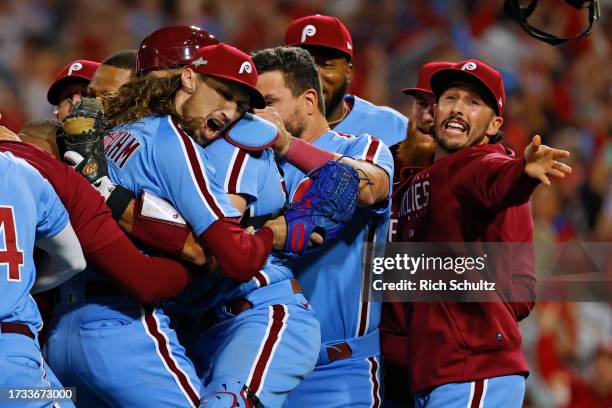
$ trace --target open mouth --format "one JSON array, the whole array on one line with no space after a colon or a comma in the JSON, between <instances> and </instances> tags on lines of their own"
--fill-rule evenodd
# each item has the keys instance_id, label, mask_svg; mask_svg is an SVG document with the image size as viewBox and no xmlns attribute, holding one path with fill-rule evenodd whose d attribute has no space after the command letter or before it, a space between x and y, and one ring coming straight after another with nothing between
<instances>
[{"instance_id":1,"label":"open mouth","mask_svg":"<svg viewBox=\"0 0 612 408\"><path fill-rule=\"evenodd\" d=\"M428 127L426 128L418 126L416 130L422 134L426 135L430 135L431 136L433 134L432 129L433 131L433 127Z\"/></svg>"},{"instance_id":2,"label":"open mouth","mask_svg":"<svg viewBox=\"0 0 612 408\"><path fill-rule=\"evenodd\" d=\"M206 126L209 131L213 133L215 133L223 129L225 125L226 124L222 121L216 118L209 118L206 122Z\"/></svg>"},{"instance_id":3,"label":"open mouth","mask_svg":"<svg viewBox=\"0 0 612 408\"><path fill-rule=\"evenodd\" d=\"M456 118L445 120L444 129L452 133L460 134L465 132L469 129L469 125L464 121L460 119Z\"/></svg>"}]
</instances>

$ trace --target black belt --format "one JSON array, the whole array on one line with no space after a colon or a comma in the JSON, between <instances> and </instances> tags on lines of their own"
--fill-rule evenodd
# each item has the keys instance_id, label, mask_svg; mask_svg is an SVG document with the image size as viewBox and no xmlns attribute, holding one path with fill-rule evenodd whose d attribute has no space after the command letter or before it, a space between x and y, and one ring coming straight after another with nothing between
<instances>
[{"instance_id":1,"label":"black belt","mask_svg":"<svg viewBox=\"0 0 612 408\"><path fill-rule=\"evenodd\" d=\"M27 324L15 322L0 322L0 332L5 333L9 333L20 334L28 337L32 339L36 339L34 335Z\"/></svg>"},{"instance_id":2,"label":"black belt","mask_svg":"<svg viewBox=\"0 0 612 408\"><path fill-rule=\"evenodd\" d=\"M104 297L113 297L125 295L125 292L119 288L111 284L107 283L87 282L85 289L85 295L87 298Z\"/></svg>"}]
</instances>

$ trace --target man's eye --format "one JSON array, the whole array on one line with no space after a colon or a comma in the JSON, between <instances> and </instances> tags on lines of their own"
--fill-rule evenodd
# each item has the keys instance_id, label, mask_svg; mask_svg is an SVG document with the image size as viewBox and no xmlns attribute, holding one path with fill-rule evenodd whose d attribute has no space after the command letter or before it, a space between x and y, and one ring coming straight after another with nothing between
<instances>
[{"instance_id":1,"label":"man's eye","mask_svg":"<svg viewBox=\"0 0 612 408\"><path fill-rule=\"evenodd\" d=\"M479 101L474 99L470 99L472 100L469 100L469 104L471 105L475 105L476 106L480 105Z\"/></svg>"}]
</instances>

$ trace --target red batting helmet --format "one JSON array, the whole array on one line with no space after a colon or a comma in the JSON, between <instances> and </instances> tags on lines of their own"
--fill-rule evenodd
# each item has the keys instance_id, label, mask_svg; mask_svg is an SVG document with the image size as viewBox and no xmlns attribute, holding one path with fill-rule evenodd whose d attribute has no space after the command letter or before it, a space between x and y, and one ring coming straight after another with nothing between
<instances>
[{"instance_id":1,"label":"red batting helmet","mask_svg":"<svg viewBox=\"0 0 612 408\"><path fill-rule=\"evenodd\" d=\"M136 72L144 72L155 69L165 69L174 66L188 64L197 50L206 46L219 44L219 42L212 34L195 26L169 26L157 30L147 36L140 44L137 55Z\"/></svg>"}]
</instances>

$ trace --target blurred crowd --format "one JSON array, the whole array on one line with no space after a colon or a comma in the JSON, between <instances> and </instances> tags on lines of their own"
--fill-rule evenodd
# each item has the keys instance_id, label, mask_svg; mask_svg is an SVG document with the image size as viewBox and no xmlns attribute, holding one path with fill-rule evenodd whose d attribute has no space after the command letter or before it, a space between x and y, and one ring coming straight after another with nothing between
<instances>
[{"instance_id":1,"label":"blurred crowd","mask_svg":"<svg viewBox=\"0 0 612 408\"><path fill-rule=\"evenodd\" d=\"M418 1L394 0L178 0L108 0L100 2L77 0L2 0L0 6L0 123L17 132L28 119L52 117L52 108L46 100L47 90L58 70L73 59L101 60L114 51L136 48L145 35L163 25L178 24L195 24L213 33L222 40L246 51L282 44L285 29L294 17L318 13L339 16L349 28L354 40L356 76L350 91L377 104L389 105L405 112L406 101L399 88L414 85L419 65L432 60L454 61L471 57L483 59L503 72L508 100L504 128L506 144L520 153L533 134L541 134L545 143L571 151L572 176L552 187L539 187L532 200L537 242L612 241L612 28L612 0L601 0L602 17L590 37L555 47L536 41L502 15L502 0L440 0ZM533 371L528 383L526 407L612 407L612 315L610 303L541 303L523 326L525 346ZM558 35L578 33L586 23L586 14L566 6L562 0L541 0L530 22L540 28Z\"/></svg>"}]
</instances>

